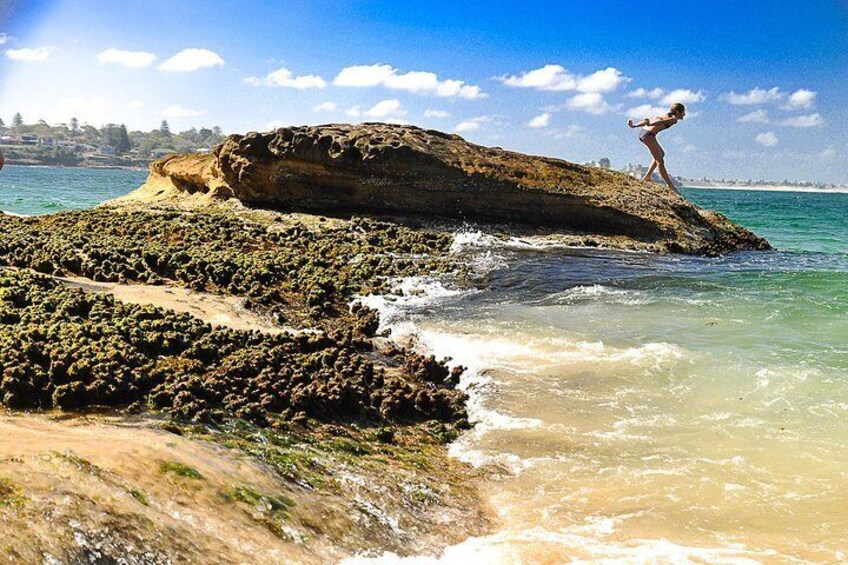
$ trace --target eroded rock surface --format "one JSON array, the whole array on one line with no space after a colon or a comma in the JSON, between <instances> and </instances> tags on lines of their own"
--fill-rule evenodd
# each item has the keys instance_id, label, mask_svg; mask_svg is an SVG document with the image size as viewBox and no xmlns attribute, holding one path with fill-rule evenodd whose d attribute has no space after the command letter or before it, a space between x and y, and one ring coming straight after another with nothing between
<instances>
[{"instance_id":1,"label":"eroded rock surface","mask_svg":"<svg viewBox=\"0 0 848 565\"><path fill-rule=\"evenodd\" d=\"M767 242L716 213L700 209L663 185L635 180L623 174L575 164L563 160L528 155L472 144L458 136L411 126L370 123L357 125L342 124L283 128L271 132L229 136L211 155L173 155L152 163L149 181L128 198L149 201L174 195L237 199L246 204L309 211L362 212L425 215L554 227L565 232L600 236L606 245L698 254L715 254L744 249L769 249Z\"/></svg>"}]
</instances>

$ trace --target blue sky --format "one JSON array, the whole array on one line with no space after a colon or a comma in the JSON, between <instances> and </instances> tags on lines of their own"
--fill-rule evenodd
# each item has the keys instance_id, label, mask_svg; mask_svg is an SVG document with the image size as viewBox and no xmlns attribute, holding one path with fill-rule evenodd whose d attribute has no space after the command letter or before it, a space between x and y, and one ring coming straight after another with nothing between
<instances>
[{"instance_id":1,"label":"blue sky","mask_svg":"<svg viewBox=\"0 0 848 565\"><path fill-rule=\"evenodd\" d=\"M173 129L216 124L229 132L268 129L277 125L394 120L456 132L475 142L582 162L607 156L616 167L648 161L645 149L624 123L630 113L639 118L677 99L687 104L691 116L661 137L672 173L693 176L814 180L848 183L848 134L845 89L848 84L848 0L792 1L494 2L338 0L239 2L211 0L84 1L0 0L0 117L7 121L19 110L27 121L66 122L73 116L97 126L110 121L148 130L167 117Z\"/></svg>"}]
</instances>

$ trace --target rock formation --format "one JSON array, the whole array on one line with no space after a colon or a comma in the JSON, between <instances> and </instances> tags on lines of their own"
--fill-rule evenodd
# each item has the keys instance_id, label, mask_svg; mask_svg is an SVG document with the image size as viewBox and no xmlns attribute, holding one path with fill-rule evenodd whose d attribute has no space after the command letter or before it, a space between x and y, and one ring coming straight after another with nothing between
<instances>
[{"instance_id":1,"label":"rock formation","mask_svg":"<svg viewBox=\"0 0 848 565\"><path fill-rule=\"evenodd\" d=\"M360 212L434 216L552 227L564 232L597 236L604 245L699 254L715 254L744 249L770 249L767 242L716 213L700 209L663 185L644 182L620 173L574 164L560 159L532 156L469 143L458 136L411 126L371 123L282 128L272 132L230 136L209 155L171 155L153 163L147 184L124 200L154 200L178 193L216 198L235 198L248 205L318 212Z\"/></svg>"}]
</instances>

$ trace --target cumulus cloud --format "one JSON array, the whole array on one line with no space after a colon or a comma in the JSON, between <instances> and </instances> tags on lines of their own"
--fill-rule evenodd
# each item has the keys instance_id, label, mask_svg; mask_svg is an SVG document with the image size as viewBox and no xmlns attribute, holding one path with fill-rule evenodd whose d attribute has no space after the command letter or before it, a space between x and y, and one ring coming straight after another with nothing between
<instances>
[{"instance_id":1,"label":"cumulus cloud","mask_svg":"<svg viewBox=\"0 0 848 565\"><path fill-rule=\"evenodd\" d=\"M337 110L337 105L331 101L327 101L320 104L313 106L312 109L315 112L331 112Z\"/></svg>"},{"instance_id":2,"label":"cumulus cloud","mask_svg":"<svg viewBox=\"0 0 848 565\"><path fill-rule=\"evenodd\" d=\"M550 121L551 114L546 112L532 118L528 123L528 127L533 128L542 128L548 126Z\"/></svg>"},{"instance_id":3,"label":"cumulus cloud","mask_svg":"<svg viewBox=\"0 0 848 565\"><path fill-rule=\"evenodd\" d=\"M16 61L46 61L52 53L56 51L56 48L52 46L42 46L44 47L34 48L8 49L5 53L8 59Z\"/></svg>"},{"instance_id":4,"label":"cumulus cloud","mask_svg":"<svg viewBox=\"0 0 848 565\"><path fill-rule=\"evenodd\" d=\"M189 48L179 52L162 63L159 67L160 70L168 72L191 72L206 68L223 66L225 63L222 57L213 51L206 49Z\"/></svg>"},{"instance_id":5,"label":"cumulus cloud","mask_svg":"<svg viewBox=\"0 0 848 565\"><path fill-rule=\"evenodd\" d=\"M631 92L627 94L628 97L635 98L646 98L656 100L660 98L664 95L664 90L660 88L655 88L650 90L640 87Z\"/></svg>"},{"instance_id":6,"label":"cumulus cloud","mask_svg":"<svg viewBox=\"0 0 848 565\"><path fill-rule=\"evenodd\" d=\"M454 129L457 132L468 132L478 130L483 124L490 123L495 121L493 116L483 115L485 116L480 116L463 121L456 125Z\"/></svg>"},{"instance_id":7,"label":"cumulus cloud","mask_svg":"<svg viewBox=\"0 0 848 565\"><path fill-rule=\"evenodd\" d=\"M608 67L586 76L576 75L560 65L550 64L537 69L526 72L518 75L499 77L499 81L508 86L520 88L532 88L537 90L554 91L571 91L575 90L585 93L604 93L614 91L622 84L631 80L614 67Z\"/></svg>"},{"instance_id":8,"label":"cumulus cloud","mask_svg":"<svg viewBox=\"0 0 848 565\"><path fill-rule=\"evenodd\" d=\"M292 72L286 68L281 68L270 73L265 78L251 77L245 78L245 83L257 86L261 86L291 88L302 90L314 88L321 89L326 88L326 81L319 76L313 75L308 75L294 76Z\"/></svg>"},{"instance_id":9,"label":"cumulus cloud","mask_svg":"<svg viewBox=\"0 0 848 565\"><path fill-rule=\"evenodd\" d=\"M786 119L780 122L780 125L799 128L804 128L815 127L824 124L824 120L819 113L812 113L814 114L802 115Z\"/></svg>"},{"instance_id":10,"label":"cumulus cloud","mask_svg":"<svg viewBox=\"0 0 848 565\"><path fill-rule=\"evenodd\" d=\"M702 91L694 91L687 89L676 89L664 95L660 101L663 104L670 105L676 103L680 103L687 104L703 102L706 98Z\"/></svg>"},{"instance_id":11,"label":"cumulus cloud","mask_svg":"<svg viewBox=\"0 0 848 565\"><path fill-rule=\"evenodd\" d=\"M668 108L660 106L654 106L650 104L644 104L628 109L625 113L629 118L640 119L648 117L652 118L659 115L665 114L668 112Z\"/></svg>"},{"instance_id":12,"label":"cumulus cloud","mask_svg":"<svg viewBox=\"0 0 848 565\"><path fill-rule=\"evenodd\" d=\"M402 73L397 69L388 64L376 64L374 65L360 65L347 67L341 70L333 82L336 86L347 87L372 87L381 86L389 89L448 98L460 98L468 100L476 100L486 97L479 86L467 84L461 80L440 80L435 73L423 71L413 71Z\"/></svg>"},{"instance_id":13,"label":"cumulus cloud","mask_svg":"<svg viewBox=\"0 0 848 565\"><path fill-rule=\"evenodd\" d=\"M361 111L359 106L354 106L345 110L345 114L350 117L357 117L361 116Z\"/></svg>"},{"instance_id":14,"label":"cumulus cloud","mask_svg":"<svg viewBox=\"0 0 848 565\"><path fill-rule=\"evenodd\" d=\"M9 38L7 34L3 33L0 33L0 45L3 45L8 42Z\"/></svg>"},{"instance_id":15,"label":"cumulus cloud","mask_svg":"<svg viewBox=\"0 0 848 565\"><path fill-rule=\"evenodd\" d=\"M402 105L400 101L396 99L387 99L377 103L371 108L363 113L367 117L380 119L401 117L407 115L406 111L402 109Z\"/></svg>"},{"instance_id":16,"label":"cumulus cloud","mask_svg":"<svg viewBox=\"0 0 848 565\"><path fill-rule=\"evenodd\" d=\"M98 54L97 59L102 64L115 64L131 68L143 68L152 65L156 58L155 54L142 51L135 51L121 50L114 48L110 48Z\"/></svg>"},{"instance_id":17,"label":"cumulus cloud","mask_svg":"<svg viewBox=\"0 0 848 565\"><path fill-rule=\"evenodd\" d=\"M788 96L787 105L790 108L809 108L813 106L817 93L817 92L804 89L799 89Z\"/></svg>"},{"instance_id":18,"label":"cumulus cloud","mask_svg":"<svg viewBox=\"0 0 848 565\"><path fill-rule=\"evenodd\" d=\"M769 131L758 134L755 138L755 141L760 144L767 147L772 147L778 144L779 140L777 136L773 132Z\"/></svg>"},{"instance_id":19,"label":"cumulus cloud","mask_svg":"<svg viewBox=\"0 0 848 565\"><path fill-rule=\"evenodd\" d=\"M603 115L617 108L611 105L603 98L602 94L595 92L587 92L578 94L569 99L566 103L566 107L573 110L580 110L595 115Z\"/></svg>"},{"instance_id":20,"label":"cumulus cloud","mask_svg":"<svg viewBox=\"0 0 848 565\"><path fill-rule=\"evenodd\" d=\"M738 94L733 91L724 94L721 98L732 105L759 105L778 100L784 96L777 86L767 90L756 87L746 93Z\"/></svg>"},{"instance_id":21,"label":"cumulus cloud","mask_svg":"<svg viewBox=\"0 0 848 565\"><path fill-rule=\"evenodd\" d=\"M175 118L196 117L202 115L204 112L193 109L184 107L178 104L170 106L163 111L162 114L165 118Z\"/></svg>"},{"instance_id":22,"label":"cumulus cloud","mask_svg":"<svg viewBox=\"0 0 848 565\"><path fill-rule=\"evenodd\" d=\"M424 117L429 118L435 118L442 119L449 118L451 114L447 111L434 109L427 109L424 113Z\"/></svg>"},{"instance_id":23,"label":"cumulus cloud","mask_svg":"<svg viewBox=\"0 0 848 565\"><path fill-rule=\"evenodd\" d=\"M736 121L742 123L769 123L768 115L765 109L759 109L739 117Z\"/></svg>"}]
</instances>

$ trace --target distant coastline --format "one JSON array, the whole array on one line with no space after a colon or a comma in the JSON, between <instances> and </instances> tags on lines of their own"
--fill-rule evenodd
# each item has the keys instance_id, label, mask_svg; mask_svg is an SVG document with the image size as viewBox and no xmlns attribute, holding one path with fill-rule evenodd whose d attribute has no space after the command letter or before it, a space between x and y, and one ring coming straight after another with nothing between
<instances>
[{"instance_id":1,"label":"distant coastline","mask_svg":"<svg viewBox=\"0 0 848 565\"><path fill-rule=\"evenodd\" d=\"M811 193L820 194L848 194L848 187L821 188L786 185L726 185L686 184L682 186L687 189L710 190L752 191L785 192Z\"/></svg>"}]
</instances>

